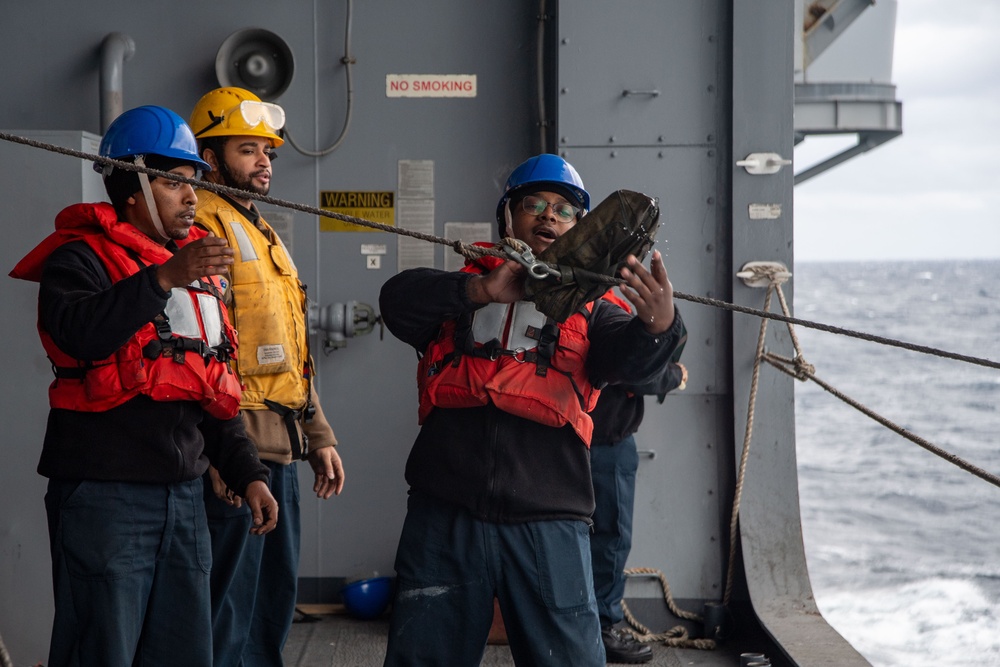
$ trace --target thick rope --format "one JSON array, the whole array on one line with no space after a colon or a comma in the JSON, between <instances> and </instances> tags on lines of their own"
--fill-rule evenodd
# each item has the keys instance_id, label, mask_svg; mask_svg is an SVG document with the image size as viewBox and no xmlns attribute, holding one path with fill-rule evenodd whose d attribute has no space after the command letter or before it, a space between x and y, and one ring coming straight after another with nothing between
<instances>
[{"instance_id":1,"label":"thick rope","mask_svg":"<svg viewBox=\"0 0 1000 667\"><path fill-rule=\"evenodd\" d=\"M465 244L458 240L453 240L374 222L276 198L203 181L185 178L179 175L54 145L0 131L0 139L71 156L131 171L142 172L190 184L195 187L240 198L249 198L319 216L336 219L362 226L449 246L466 258L473 259L486 255L508 258L501 250ZM936 348L915 344L792 317L779 284L776 279L771 285L776 287L784 314L780 315L767 311L750 308L707 297L699 297L675 291L675 298L769 319L786 322L797 353L797 363L802 363L797 339L792 324L827 332L991 368L1000 369L1000 362L987 359L958 354ZM938 455L996 485L996 477L977 468L915 436L903 434L901 429L896 431ZM610 285L623 283L622 279L598 275L597 279ZM871 412L872 418L895 430L899 427ZM759 359L755 359L755 384ZM857 408L867 414L866 409L858 403ZM823 387L836 395L835 389ZM819 384L823 385L816 377L811 378ZM850 403L847 397L837 396ZM762 332L766 329L762 321Z\"/></svg>"},{"instance_id":2,"label":"thick rope","mask_svg":"<svg viewBox=\"0 0 1000 667\"><path fill-rule=\"evenodd\" d=\"M761 322L752 375L746 426L731 515L729 561L723 604L729 605L735 576L735 556L739 511L753 429L761 360L800 380L810 379L832 394L881 424L959 467L999 487L1000 478L940 448L886 419L816 377L812 366L805 362L792 324L827 332L1000 370L1000 362L956 353L792 317L778 280L773 277L766 294L763 311L707 297L700 297L674 291L674 298L760 317ZM508 259L507 255L499 249L486 248L367 220L297 203L166 172L0 132L0 139L47 150L131 171L141 172L186 183L198 188L239 198L247 198L282 207L447 246L468 259L474 259L487 255ZM622 599L623 613L632 628L626 630L640 642L662 641L671 647L706 649L716 648L713 639L690 639L686 628L679 625L662 633L653 633L637 620ZM786 323L797 356L791 359L763 351L768 319ZM701 622L699 615L679 609L673 601L668 582L662 572L649 568L630 568L625 574L658 574L669 609L678 617ZM769 312L772 290L777 292L783 315ZM595 274L597 280L610 286L624 284L623 279ZM0 667L11 664L0 638Z\"/></svg>"},{"instance_id":3,"label":"thick rope","mask_svg":"<svg viewBox=\"0 0 1000 667\"><path fill-rule=\"evenodd\" d=\"M712 298L694 296L674 291L675 298L778 321L836 334L909 350L1000 370L1000 362L988 359L959 354L927 346L915 344L815 322L741 306Z\"/></svg>"},{"instance_id":4,"label":"thick rope","mask_svg":"<svg viewBox=\"0 0 1000 667\"><path fill-rule=\"evenodd\" d=\"M361 226L449 246L465 257L474 259L486 255L507 257L499 251L463 243L459 240L454 240L409 230L329 211L323 209L246 191L200 180L187 178L177 174L138 166L132 163L108 158L0 132L0 138L9 141L68 155L130 171L140 172L189 184L194 187L233 197L250 199L319 216L340 220Z\"/></svg>"},{"instance_id":5,"label":"thick rope","mask_svg":"<svg viewBox=\"0 0 1000 667\"><path fill-rule=\"evenodd\" d=\"M726 582L722 604L727 607L731 598L735 575L738 518L750 446L752 438L755 413L755 405L759 381L760 364L764 354L764 346L767 328L767 318L761 321L751 380L747 417L740 464L738 470L735 488L730 522L729 543L729 555ZM769 308L772 293L776 285L772 283L767 289L764 302L764 311Z\"/></svg>"},{"instance_id":6,"label":"thick rope","mask_svg":"<svg viewBox=\"0 0 1000 667\"><path fill-rule=\"evenodd\" d=\"M796 358L802 358L801 347L797 335L793 326L789 322L787 329L795 351L796 353ZM786 317L790 317L790 310L784 295L781 284L776 284L776 291L782 312Z\"/></svg>"},{"instance_id":7,"label":"thick rope","mask_svg":"<svg viewBox=\"0 0 1000 667\"><path fill-rule=\"evenodd\" d=\"M690 638L688 631L682 624L660 633L654 633L647 627L637 620L623 599L621 603L624 616L631 627L623 629L641 643L664 642L665 645L677 648L691 648L705 650L715 649L717 643L713 640L700 638L696 639ZM627 575L649 574L658 576L664 594L664 598L671 612L677 617L701 623L702 617L692 612L681 610L674 602L666 577L661 571L651 568L629 568L623 571Z\"/></svg>"},{"instance_id":8,"label":"thick rope","mask_svg":"<svg viewBox=\"0 0 1000 667\"><path fill-rule=\"evenodd\" d=\"M884 426L945 460L970 473L1000 488L1000 477L988 472L941 448L918 436L871 410L862 404L847 396L817 377L810 371L804 368L796 366L794 371L788 368L789 364L794 365L795 361L771 353L767 353L764 360L780 370L801 380L807 379L811 380L833 395Z\"/></svg>"},{"instance_id":9,"label":"thick rope","mask_svg":"<svg viewBox=\"0 0 1000 667\"><path fill-rule=\"evenodd\" d=\"M795 357L791 359L772 353L766 353L763 359L783 372L803 381L807 379L812 380L825 390L887 428L919 445L925 449L962 469L1000 488L1000 477L986 471L912 433L851 398L815 376L815 368L804 360L799 343L793 328L789 324L789 330L796 352ZM779 285L778 295L784 313L789 315L789 309Z\"/></svg>"},{"instance_id":10,"label":"thick rope","mask_svg":"<svg viewBox=\"0 0 1000 667\"><path fill-rule=\"evenodd\" d=\"M746 424L740 464L737 475L730 524L727 576L722 605L729 606L734 585L738 523L739 512L754 424L756 398L759 382L760 365L764 355L768 318L762 318L753 366ZM639 642L664 641L667 645L706 649L715 649L715 642L711 639L689 639L686 628L679 625L663 633L654 634L634 618L623 599L622 605L626 620L639 632L628 630ZM680 610L673 602L665 576L656 570L648 568L632 568L625 573L658 573L668 606L676 616L690 620L702 620L697 615ZM768 312L773 291L777 290L782 307L786 307L779 283L773 277L765 295L764 311ZM798 341L792 332L793 339L798 349Z\"/></svg>"},{"instance_id":11,"label":"thick rope","mask_svg":"<svg viewBox=\"0 0 1000 667\"><path fill-rule=\"evenodd\" d=\"M467 258L474 259L487 255L508 259L507 255L496 249L465 244L458 240L454 240L387 225L310 206L203 181L185 178L179 175L148 168L141 168L129 162L123 162L6 133L0 131L0 139L104 164L131 171L141 172L190 184L195 187L221 194L254 200L319 216L343 221L369 228L445 245ZM674 298L814 329L877 343L991 368L1000 369L1000 362L993 360L958 354L936 348L906 342L746 307L713 298L696 296L674 290ZM595 280L610 287L623 284L623 279L594 273Z\"/></svg>"},{"instance_id":12,"label":"thick rope","mask_svg":"<svg viewBox=\"0 0 1000 667\"><path fill-rule=\"evenodd\" d=\"M624 575L656 575L663 591L665 600L670 611L679 618L700 623L704 620L702 617L696 613L683 610L678 607L673 599L669 584L664 574L658 569L642 567L624 569Z\"/></svg>"}]
</instances>

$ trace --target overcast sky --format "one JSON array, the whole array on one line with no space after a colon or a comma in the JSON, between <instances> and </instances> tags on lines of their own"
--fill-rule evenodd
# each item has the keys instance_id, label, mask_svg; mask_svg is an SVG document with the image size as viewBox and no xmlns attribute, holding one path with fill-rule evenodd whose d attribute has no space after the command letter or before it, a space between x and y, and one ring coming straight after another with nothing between
<instances>
[{"instance_id":1,"label":"overcast sky","mask_svg":"<svg viewBox=\"0 0 1000 667\"><path fill-rule=\"evenodd\" d=\"M794 187L796 261L836 260L1000 258L1000 16L1000 0L897 0L892 82L897 86L896 97L903 105L903 135ZM811 137L795 149L796 172L854 143L855 139ZM837 54L832 46L809 70L831 71ZM869 8L851 28L863 33L865 15L883 8ZM845 62L852 56L843 52L838 59Z\"/></svg>"}]
</instances>

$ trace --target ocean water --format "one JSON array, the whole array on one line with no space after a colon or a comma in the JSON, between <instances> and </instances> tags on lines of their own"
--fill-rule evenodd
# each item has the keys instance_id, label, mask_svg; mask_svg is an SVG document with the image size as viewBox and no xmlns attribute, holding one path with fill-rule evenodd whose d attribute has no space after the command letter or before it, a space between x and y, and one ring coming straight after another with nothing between
<instances>
[{"instance_id":1,"label":"ocean water","mask_svg":"<svg viewBox=\"0 0 1000 667\"><path fill-rule=\"evenodd\" d=\"M819 608L827 620L876 667L1000 666L1000 488L959 468L880 425L811 382L796 385L796 435L803 534L810 576ZM805 263L796 265L794 305L796 317L1000 362L1000 260L872 263ZM1000 371L814 330L796 327L805 359L816 367L817 376L860 403L937 446L1000 477Z\"/></svg>"}]
</instances>

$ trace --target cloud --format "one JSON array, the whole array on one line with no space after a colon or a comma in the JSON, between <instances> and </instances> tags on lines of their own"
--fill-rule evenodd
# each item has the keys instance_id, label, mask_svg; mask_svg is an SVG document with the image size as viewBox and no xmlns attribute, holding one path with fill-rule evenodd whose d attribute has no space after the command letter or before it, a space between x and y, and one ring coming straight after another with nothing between
<instances>
[{"instance_id":1,"label":"cloud","mask_svg":"<svg viewBox=\"0 0 1000 667\"><path fill-rule=\"evenodd\" d=\"M1000 4L994 0L964 0L955 4L930 0L898 0L892 81L897 85L897 97L903 104L903 135L795 187L795 251L798 260L1000 258L1000 93L1000 40L995 39L995 29L1000 23ZM796 172L856 142L856 137L811 137L795 149ZM836 62L826 61L824 72L835 71Z\"/></svg>"},{"instance_id":2,"label":"cloud","mask_svg":"<svg viewBox=\"0 0 1000 667\"><path fill-rule=\"evenodd\" d=\"M1000 62L1000 42L996 38L996 26L1000 24L1000 4L989 0L968 0L956 3L926 2L922 0L903 0L899 4L895 42L894 74L900 93L912 98L950 96L995 99L1000 92L1000 79L995 74Z\"/></svg>"}]
</instances>

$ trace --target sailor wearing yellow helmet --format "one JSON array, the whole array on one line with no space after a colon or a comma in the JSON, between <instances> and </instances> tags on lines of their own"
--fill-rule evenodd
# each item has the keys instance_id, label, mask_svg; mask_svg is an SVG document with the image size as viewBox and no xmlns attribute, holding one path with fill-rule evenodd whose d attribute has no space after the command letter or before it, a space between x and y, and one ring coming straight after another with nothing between
<instances>
[{"instance_id":1,"label":"sailor wearing yellow helmet","mask_svg":"<svg viewBox=\"0 0 1000 667\"><path fill-rule=\"evenodd\" d=\"M315 472L314 493L323 500L343 490L344 468L335 448L337 441L312 386L313 362L308 347L306 292L290 255L273 228L264 220L250 196L269 194L275 149L284 143L279 133L286 119L282 108L238 87L222 87L205 94L194 107L189 121L198 142L199 155L213 167L204 180L248 192L248 196L230 196L199 189L195 223L227 241L235 252L226 298L242 343L236 368L245 388L241 408L251 440L256 444L260 458L270 469L270 486L282 509L282 518L272 540L249 535L249 515L239 496L233 496L212 468L206 475L206 504L213 547L212 608L215 665L281 664L281 653L294 615L301 531L296 460L307 459Z\"/></svg>"}]
</instances>

